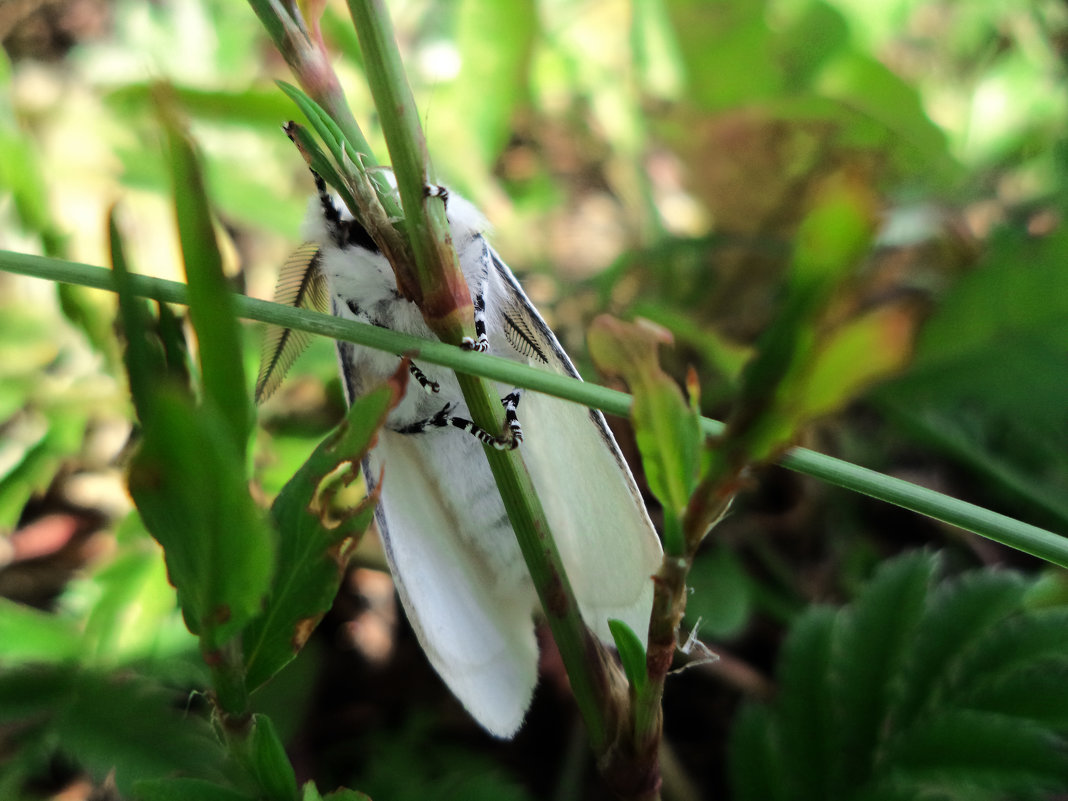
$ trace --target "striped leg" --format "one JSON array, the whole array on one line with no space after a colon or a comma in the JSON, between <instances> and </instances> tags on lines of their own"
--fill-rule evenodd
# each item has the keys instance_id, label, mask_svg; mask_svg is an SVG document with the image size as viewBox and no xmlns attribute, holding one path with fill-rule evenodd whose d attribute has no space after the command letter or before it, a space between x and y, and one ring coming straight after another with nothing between
<instances>
[{"instance_id":1,"label":"striped leg","mask_svg":"<svg viewBox=\"0 0 1068 801\"><path fill-rule=\"evenodd\" d=\"M449 412L454 404L448 404L439 412L432 417L409 425L399 429L399 433L412 434L422 433L431 428L440 428L452 426L473 435L483 444L499 450L512 450L518 447L523 439L522 429L517 416L517 410L520 394L517 389L501 400L506 412L505 424L506 433L499 437L494 436L470 420L453 416Z\"/></svg>"},{"instance_id":2,"label":"striped leg","mask_svg":"<svg viewBox=\"0 0 1068 801\"><path fill-rule=\"evenodd\" d=\"M416 366L414 362L409 362L409 372L412 376L428 394L436 394L440 391L440 386L438 382L433 381L426 376L420 368Z\"/></svg>"},{"instance_id":3,"label":"striped leg","mask_svg":"<svg viewBox=\"0 0 1068 801\"><path fill-rule=\"evenodd\" d=\"M484 277L480 284L478 292L473 299L474 313L474 326L477 339L473 341L469 338L464 338L462 345L465 349L481 352L488 352L489 348L488 339L486 331L486 318L485 297L488 287L488 279Z\"/></svg>"}]
</instances>

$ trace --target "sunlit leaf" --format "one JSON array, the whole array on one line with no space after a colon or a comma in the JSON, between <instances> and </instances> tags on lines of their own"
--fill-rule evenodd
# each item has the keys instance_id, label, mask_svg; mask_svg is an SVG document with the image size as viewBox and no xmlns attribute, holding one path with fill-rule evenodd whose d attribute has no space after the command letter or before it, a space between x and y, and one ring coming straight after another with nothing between
<instances>
[{"instance_id":1,"label":"sunlit leaf","mask_svg":"<svg viewBox=\"0 0 1068 801\"><path fill-rule=\"evenodd\" d=\"M680 519L697 483L702 440L698 416L687 402L678 386L660 367L657 355L658 345L665 341L666 333L648 323L629 324L602 315L594 321L589 333L590 353L603 371L625 377L634 396L631 417L650 489L676 520ZM669 552L680 544L671 542L674 532L665 533Z\"/></svg>"},{"instance_id":2,"label":"sunlit leaf","mask_svg":"<svg viewBox=\"0 0 1068 801\"><path fill-rule=\"evenodd\" d=\"M143 442L130 467L129 488L148 530L163 545L170 579L176 587L185 620L191 631L203 637L205 651L218 647L259 613L274 568L275 537L250 496L245 482L244 467L233 447L232 431L209 404L196 409L185 399L163 389L154 395L154 416L145 424Z\"/></svg>"},{"instance_id":3,"label":"sunlit leaf","mask_svg":"<svg viewBox=\"0 0 1068 801\"><path fill-rule=\"evenodd\" d=\"M5 598L0 598L0 665L10 665L34 661L58 662L75 656L81 652L81 637L75 621L41 611Z\"/></svg>"},{"instance_id":4,"label":"sunlit leaf","mask_svg":"<svg viewBox=\"0 0 1068 801\"><path fill-rule=\"evenodd\" d=\"M161 121L167 136L168 150L179 235L188 283L190 317L197 333L199 358L204 394L216 405L229 427L229 437L238 454L244 454L251 425L251 412L244 375L240 336L231 289L223 273L222 262L199 158L178 117L172 99L162 90L158 90L157 100Z\"/></svg>"},{"instance_id":5,"label":"sunlit leaf","mask_svg":"<svg viewBox=\"0 0 1068 801\"><path fill-rule=\"evenodd\" d=\"M326 438L280 493L271 510L280 536L279 571L262 615L251 625L244 638L248 686L255 689L293 659L334 599L349 548L370 522L374 503L366 502L342 512L339 519L327 503L333 490L323 481L341 467L345 472L332 480L345 483L355 480L361 461L390 408L398 401L401 385L396 380L354 401L345 421Z\"/></svg>"}]
</instances>

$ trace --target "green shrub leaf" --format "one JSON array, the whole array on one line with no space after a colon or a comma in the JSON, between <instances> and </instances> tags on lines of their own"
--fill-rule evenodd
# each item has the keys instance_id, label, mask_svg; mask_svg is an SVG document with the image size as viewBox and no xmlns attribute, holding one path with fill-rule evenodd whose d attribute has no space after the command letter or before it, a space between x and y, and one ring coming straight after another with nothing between
<instances>
[{"instance_id":1,"label":"green shrub leaf","mask_svg":"<svg viewBox=\"0 0 1068 801\"><path fill-rule=\"evenodd\" d=\"M1028 609L1025 604L1030 582L1013 572L986 570L966 574L930 590L938 560L927 552L903 555L882 565L854 603L837 612L813 607L796 622L782 649L779 696L772 706L743 709L731 743L732 781L740 798L836 799L872 801L1037 799L1068 790L1068 701L1063 689L1068 672L1064 633L1068 628L1068 607ZM759 788L750 794L745 782Z\"/></svg>"},{"instance_id":2,"label":"green shrub leaf","mask_svg":"<svg viewBox=\"0 0 1068 801\"><path fill-rule=\"evenodd\" d=\"M147 528L163 547L169 576L176 589L187 627L202 638L202 649L210 653L246 625L261 609L274 566L275 536L248 493L243 466L234 450L231 430L210 404L195 409L186 398L164 388L156 393L153 415L145 425L142 445L131 464L128 486Z\"/></svg>"},{"instance_id":3,"label":"green shrub leaf","mask_svg":"<svg viewBox=\"0 0 1068 801\"><path fill-rule=\"evenodd\" d=\"M834 695L837 717L836 735L840 786L847 787L859 784L870 774L878 745L885 733L883 724L899 687L897 680L913 642L936 566L935 557L919 551L883 564L854 604L842 612L836 627L834 650Z\"/></svg>"},{"instance_id":4,"label":"green shrub leaf","mask_svg":"<svg viewBox=\"0 0 1068 801\"><path fill-rule=\"evenodd\" d=\"M610 619L608 623L626 675L635 693L641 693L644 688L647 678L646 665L646 653L641 639L625 622L615 619Z\"/></svg>"},{"instance_id":5,"label":"green shrub leaf","mask_svg":"<svg viewBox=\"0 0 1068 801\"><path fill-rule=\"evenodd\" d=\"M137 782L134 788L134 797L140 801L259 801L256 797L238 792L232 789L202 779L182 778L173 778L169 779L154 779Z\"/></svg>"},{"instance_id":6,"label":"green shrub leaf","mask_svg":"<svg viewBox=\"0 0 1068 801\"><path fill-rule=\"evenodd\" d=\"M343 512L338 519L331 519L327 502L332 490L323 486L325 478L343 465L345 472L337 481L351 482L356 479L360 463L389 411L400 399L403 378L398 378L353 402L345 420L319 445L308 460L281 491L271 510L280 539L279 571L262 615L251 624L243 639L249 690L262 684L293 659L332 602L338 588L348 549L370 523L374 502L369 500Z\"/></svg>"}]
</instances>

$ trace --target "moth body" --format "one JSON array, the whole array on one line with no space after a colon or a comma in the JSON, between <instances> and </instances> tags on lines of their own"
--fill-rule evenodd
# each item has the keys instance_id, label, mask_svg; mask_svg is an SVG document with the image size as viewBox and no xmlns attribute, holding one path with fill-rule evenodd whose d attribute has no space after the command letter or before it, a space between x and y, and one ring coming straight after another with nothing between
<instances>
[{"instance_id":1,"label":"moth body","mask_svg":"<svg viewBox=\"0 0 1068 801\"><path fill-rule=\"evenodd\" d=\"M402 603L430 662L471 714L494 736L511 737L521 724L537 681L538 652L533 617L540 606L479 439L468 431L425 424L446 409L453 418L471 418L452 370L418 362L405 397L389 417L364 467L369 483L384 471L376 519ZM608 618L620 618L644 639L652 603L653 577L661 560L660 545L629 470L600 412L538 393L523 392L515 411L523 435L520 450L544 509L586 623L601 640L611 645ZM508 268L484 240L484 220L470 204L452 194L446 204L453 242L477 311L482 308L489 353L578 378L573 365ZM325 280L329 308L335 315L427 338L434 338L415 304L401 297L390 265L366 235L323 191L312 203L305 227L306 238L319 246L317 267ZM350 402L395 372L398 357L351 343L337 343L343 386ZM505 399L515 388L497 384L498 396Z\"/></svg>"}]
</instances>

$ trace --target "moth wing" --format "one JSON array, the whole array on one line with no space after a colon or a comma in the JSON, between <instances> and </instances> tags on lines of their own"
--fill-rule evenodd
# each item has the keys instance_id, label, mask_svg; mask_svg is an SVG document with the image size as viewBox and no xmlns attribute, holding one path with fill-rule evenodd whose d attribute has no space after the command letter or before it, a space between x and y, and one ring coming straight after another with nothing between
<instances>
[{"instance_id":1,"label":"moth wing","mask_svg":"<svg viewBox=\"0 0 1068 801\"><path fill-rule=\"evenodd\" d=\"M325 312L328 306L328 292L325 278L320 268L321 252L319 244L315 242L305 242L287 259L280 272L275 291L274 302L290 306ZM261 356L261 364L255 388L256 403L261 403L273 394L281 384L288 370L310 342L311 334L307 332L269 324L265 330Z\"/></svg>"},{"instance_id":2,"label":"moth wing","mask_svg":"<svg viewBox=\"0 0 1068 801\"><path fill-rule=\"evenodd\" d=\"M420 643L432 665L458 699L481 725L498 737L509 738L517 731L529 706L537 678L538 652L529 599L522 593L500 596L474 559L459 530L461 524L441 500L442 487L429 475L422 437L382 430L365 466L369 482L378 475L382 464L385 470L376 516L386 553L403 606Z\"/></svg>"},{"instance_id":3,"label":"moth wing","mask_svg":"<svg viewBox=\"0 0 1068 801\"><path fill-rule=\"evenodd\" d=\"M646 641L653 596L653 575L658 571L662 557L661 545L631 473L600 411L539 393L524 393L517 413L525 434L521 451L545 511L585 621L603 642L613 643L607 619L618 617ZM491 322L491 351L577 378L578 373L550 329L527 298L511 272L490 249L494 271L487 290L496 295L486 308L499 309L499 319Z\"/></svg>"},{"instance_id":4,"label":"moth wing","mask_svg":"<svg viewBox=\"0 0 1068 801\"><path fill-rule=\"evenodd\" d=\"M607 623L610 618L622 619L645 643L651 614L654 587L652 579L662 560L662 548L627 467L615 459L615 441L603 439L603 419L595 422L587 408L539 393L526 393L520 406L520 416L524 431L524 457L553 532L585 621L603 642L614 643Z\"/></svg>"}]
</instances>

